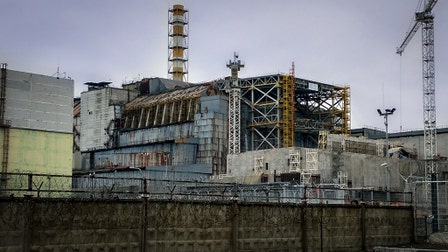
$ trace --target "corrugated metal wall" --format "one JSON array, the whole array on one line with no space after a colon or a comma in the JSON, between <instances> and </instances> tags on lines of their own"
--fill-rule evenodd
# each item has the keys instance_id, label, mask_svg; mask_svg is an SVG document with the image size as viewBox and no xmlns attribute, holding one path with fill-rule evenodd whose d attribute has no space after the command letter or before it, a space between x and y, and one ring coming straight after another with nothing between
<instances>
[{"instance_id":1,"label":"corrugated metal wall","mask_svg":"<svg viewBox=\"0 0 448 252\"><path fill-rule=\"evenodd\" d=\"M187 122L182 124L175 124L169 125L162 127L149 128L127 131L120 132L119 141L119 146L128 146L146 144L161 142L169 141L173 141L176 139L189 138L193 138L193 134L194 122Z\"/></svg>"}]
</instances>

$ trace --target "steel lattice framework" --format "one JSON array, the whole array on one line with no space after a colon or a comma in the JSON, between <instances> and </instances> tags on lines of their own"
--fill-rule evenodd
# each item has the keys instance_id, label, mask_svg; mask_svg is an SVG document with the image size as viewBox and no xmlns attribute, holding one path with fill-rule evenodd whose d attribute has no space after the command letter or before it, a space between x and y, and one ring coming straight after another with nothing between
<instances>
[{"instance_id":1,"label":"steel lattice framework","mask_svg":"<svg viewBox=\"0 0 448 252\"><path fill-rule=\"evenodd\" d=\"M234 61L229 60L227 67L231 69L231 81L229 91L229 154L235 154L240 153L240 136L241 132L240 128L241 124L241 100L240 102L241 90L238 81L238 71L244 66L238 58L237 53L234 53Z\"/></svg>"},{"instance_id":2,"label":"steel lattice framework","mask_svg":"<svg viewBox=\"0 0 448 252\"><path fill-rule=\"evenodd\" d=\"M434 159L437 152L436 129L436 116L435 93L435 82L434 59L434 37L433 18L432 16L426 21L422 23L422 32L423 48L422 52L423 64L423 92L424 130L425 160L429 160L426 164L427 177L436 172L436 166Z\"/></svg>"},{"instance_id":3,"label":"steel lattice framework","mask_svg":"<svg viewBox=\"0 0 448 252\"><path fill-rule=\"evenodd\" d=\"M405 39L397 50L397 53L401 55L406 47L420 27L422 27L422 60L423 94L423 110L424 132L424 149L425 169L426 180L431 182L433 174L434 176L437 172L437 163L435 162L437 154L437 143L436 120L435 84L434 47L434 17L431 12L438 0L425 1L422 11L415 14L415 19L411 28L406 34ZM428 195L430 191L428 188Z\"/></svg>"},{"instance_id":4,"label":"steel lattice framework","mask_svg":"<svg viewBox=\"0 0 448 252\"><path fill-rule=\"evenodd\" d=\"M297 78L293 78L293 91L288 90L288 75L277 74L252 78L241 79L241 99L249 108L249 117L245 121L250 132L250 150L254 150L289 147L292 142L295 146L312 147L317 147L318 131L325 130L334 133L350 134L350 96L349 87L341 87ZM292 135L286 131L293 129L293 141L286 138ZM286 102L291 94L294 94L294 100ZM294 122L293 127L287 122ZM293 108L289 107L293 103ZM289 115L292 111L293 116Z\"/></svg>"}]
</instances>

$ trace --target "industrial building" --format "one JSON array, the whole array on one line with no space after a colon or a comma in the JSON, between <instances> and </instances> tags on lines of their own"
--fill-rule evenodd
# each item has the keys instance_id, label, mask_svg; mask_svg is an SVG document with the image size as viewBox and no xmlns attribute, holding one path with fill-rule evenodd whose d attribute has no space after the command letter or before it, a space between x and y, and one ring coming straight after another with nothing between
<instances>
[{"instance_id":1,"label":"industrial building","mask_svg":"<svg viewBox=\"0 0 448 252\"><path fill-rule=\"evenodd\" d=\"M130 169L154 178L181 178L208 177L212 175L225 173L226 161L227 131L227 97L212 84L198 84L194 85L183 82L159 78L152 78L126 85L121 90L109 87L104 85L97 89L91 89L81 94L81 128L80 149L82 158L81 167L75 167L77 171L85 172L86 170L99 172L118 171ZM122 92L116 99L111 99L111 94Z\"/></svg>"},{"instance_id":2,"label":"industrial building","mask_svg":"<svg viewBox=\"0 0 448 252\"><path fill-rule=\"evenodd\" d=\"M181 179L222 179L229 182L253 183L287 181L293 179L305 182L315 180L327 183L338 183L342 181L346 186L385 189L385 170L380 167L385 162L386 148L383 131L364 129L351 130L350 125L350 88L295 77L293 73L287 73L237 79L240 96L237 153L230 153L231 140L230 119L234 117L229 96L233 87L233 77L217 80L209 83L195 84L160 78L146 78L119 88L108 87L110 83L86 83L90 88L81 94L80 103L75 106L75 147L79 145L80 160L74 168L76 173L104 172L109 173L121 172L120 176ZM393 166L419 166L417 159L423 155L422 144L418 145L418 138L406 133L390 134L389 147L408 152L407 160L391 158ZM392 189L398 191L405 187L397 168L392 174ZM441 158L448 153L441 153Z\"/></svg>"},{"instance_id":3,"label":"industrial building","mask_svg":"<svg viewBox=\"0 0 448 252\"><path fill-rule=\"evenodd\" d=\"M11 181L6 173L23 173L72 175L73 145L73 100L74 84L73 80L17 71L7 69L7 64L1 64L0 103L0 131L2 171L1 188L6 188ZM50 182L46 181L39 185L42 189L48 187Z\"/></svg>"},{"instance_id":4,"label":"industrial building","mask_svg":"<svg viewBox=\"0 0 448 252\"><path fill-rule=\"evenodd\" d=\"M227 174L227 157L229 145L229 101L228 95L231 79L224 79L207 83L195 84L159 78L150 78L126 85L121 89L109 87L107 83L87 83L89 90L81 94L80 104L75 109L81 123L76 123L75 128L81 133L78 144L82 159L75 171L85 172L89 170L114 171L127 168L137 168L154 177L169 175L174 178L222 176ZM289 73L241 79L241 97L240 151L247 151L298 146L317 147L319 130L325 130L334 133L348 133L350 120L349 101L349 88L336 86L293 77Z\"/></svg>"}]
</instances>

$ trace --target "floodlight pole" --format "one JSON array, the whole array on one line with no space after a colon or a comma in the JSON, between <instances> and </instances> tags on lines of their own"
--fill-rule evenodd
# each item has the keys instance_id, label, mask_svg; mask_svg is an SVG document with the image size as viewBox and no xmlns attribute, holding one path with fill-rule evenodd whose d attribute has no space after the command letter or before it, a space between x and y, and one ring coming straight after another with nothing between
<instances>
[{"instance_id":1,"label":"floodlight pole","mask_svg":"<svg viewBox=\"0 0 448 252\"><path fill-rule=\"evenodd\" d=\"M392 109L385 109L385 112L383 112L379 109L377 109L377 111L379 115L384 117L384 122L386 129L386 194L387 192L386 199L389 203L390 202L390 198L391 178L391 172L389 164L389 148L388 129L388 116L393 114L396 109L394 108Z\"/></svg>"}]
</instances>

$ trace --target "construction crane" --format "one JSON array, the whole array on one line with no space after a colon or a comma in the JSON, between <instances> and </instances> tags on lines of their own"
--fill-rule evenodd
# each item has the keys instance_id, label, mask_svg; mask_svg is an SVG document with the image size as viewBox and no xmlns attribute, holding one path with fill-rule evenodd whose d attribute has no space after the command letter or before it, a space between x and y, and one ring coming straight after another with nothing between
<instances>
[{"instance_id":1,"label":"construction crane","mask_svg":"<svg viewBox=\"0 0 448 252\"><path fill-rule=\"evenodd\" d=\"M422 27L422 43L423 95L423 108L424 130L424 149L425 171L425 178L428 182L435 177L437 165L436 163L437 147L436 120L435 85L434 50L434 17L431 12L438 0L425 0L423 6L423 11L415 13L415 19L411 28L407 33L403 42L397 49L397 54L402 55L406 46L411 40L420 27Z\"/></svg>"}]
</instances>

